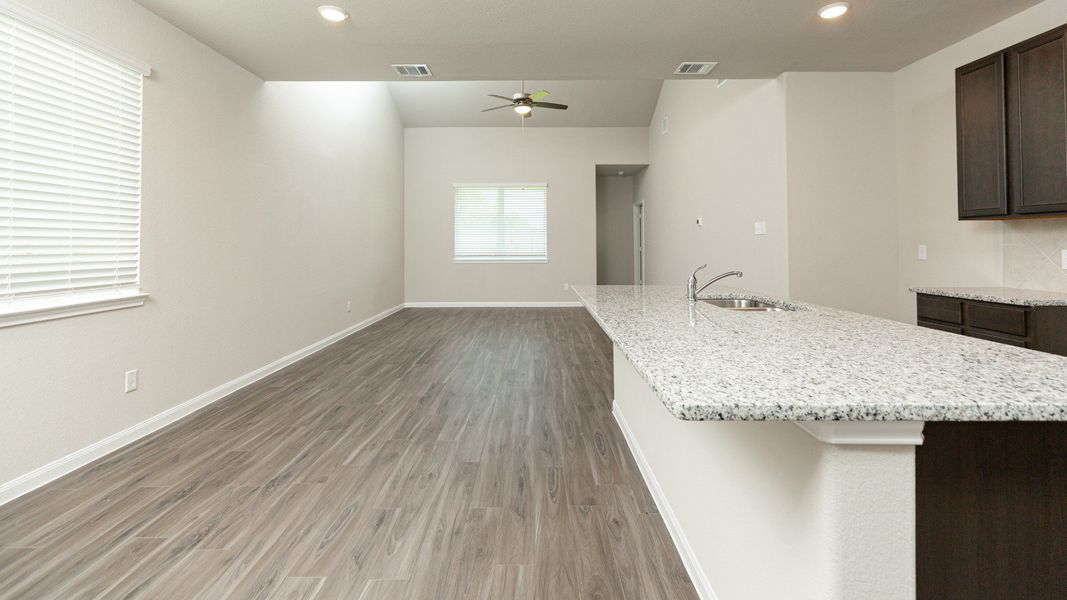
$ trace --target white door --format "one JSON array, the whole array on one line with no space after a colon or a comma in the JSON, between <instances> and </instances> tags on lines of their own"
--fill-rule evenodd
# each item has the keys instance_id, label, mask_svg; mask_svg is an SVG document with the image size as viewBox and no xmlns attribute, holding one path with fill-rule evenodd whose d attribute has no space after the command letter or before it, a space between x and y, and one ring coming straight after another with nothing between
<instances>
[{"instance_id":1,"label":"white door","mask_svg":"<svg viewBox=\"0 0 1067 600\"><path fill-rule=\"evenodd\" d=\"M644 231L643 208L643 200L634 206L634 281L636 285L643 285L645 269L644 266Z\"/></svg>"}]
</instances>

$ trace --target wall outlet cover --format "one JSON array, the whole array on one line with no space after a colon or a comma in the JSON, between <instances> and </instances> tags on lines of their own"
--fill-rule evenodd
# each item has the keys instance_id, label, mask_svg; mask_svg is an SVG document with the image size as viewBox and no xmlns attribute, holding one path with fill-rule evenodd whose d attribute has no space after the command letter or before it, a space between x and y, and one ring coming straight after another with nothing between
<instances>
[{"instance_id":1,"label":"wall outlet cover","mask_svg":"<svg viewBox=\"0 0 1067 600\"><path fill-rule=\"evenodd\" d=\"M136 369L125 372L125 392L128 393L135 391L138 387L139 371Z\"/></svg>"},{"instance_id":2,"label":"wall outlet cover","mask_svg":"<svg viewBox=\"0 0 1067 600\"><path fill-rule=\"evenodd\" d=\"M924 244L920 244L917 251L918 259L923 261L927 260L927 246Z\"/></svg>"},{"instance_id":3,"label":"wall outlet cover","mask_svg":"<svg viewBox=\"0 0 1067 600\"><path fill-rule=\"evenodd\" d=\"M760 222L755 222L754 227L754 231L755 235L767 235L767 227L766 222L762 221L758 221Z\"/></svg>"},{"instance_id":4,"label":"wall outlet cover","mask_svg":"<svg viewBox=\"0 0 1067 600\"><path fill-rule=\"evenodd\" d=\"M569 283L564 283L563 286L563 288L565 291L570 289L570 287Z\"/></svg>"}]
</instances>

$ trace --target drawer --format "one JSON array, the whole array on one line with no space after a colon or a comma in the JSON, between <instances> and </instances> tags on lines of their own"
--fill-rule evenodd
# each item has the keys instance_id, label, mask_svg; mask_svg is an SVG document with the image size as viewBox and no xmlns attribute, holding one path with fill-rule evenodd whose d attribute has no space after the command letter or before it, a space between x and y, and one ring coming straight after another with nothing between
<instances>
[{"instance_id":1,"label":"drawer","mask_svg":"<svg viewBox=\"0 0 1067 600\"><path fill-rule=\"evenodd\" d=\"M1025 348L1029 347L1028 343L1024 340L980 331L972 329L967 329L964 335L975 338Z\"/></svg>"},{"instance_id":2,"label":"drawer","mask_svg":"<svg viewBox=\"0 0 1067 600\"><path fill-rule=\"evenodd\" d=\"M990 331L1025 337L1028 332L1028 309L1007 305L968 303L966 304L967 326Z\"/></svg>"},{"instance_id":3,"label":"drawer","mask_svg":"<svg viewBox=\"0 0 1067 600\"><path fill-rule=\"evenodd\" d=\"M935 296L923 295L919 295L917 299L917 314L920 319L939 321L958 324L962 324L962 302L958 299Z\"/></svg>"},{"instance_id":4,"label":"drawer","mask_svg":"<svg viewBox=\"0 0 1067 600\"><path fill-rule=\"evenodd\" d=\"M938 330L958 334L963 334L963 327L935 321L926 321L920 318L917 322L917 326Z\"/></svg>"}]
</instances>

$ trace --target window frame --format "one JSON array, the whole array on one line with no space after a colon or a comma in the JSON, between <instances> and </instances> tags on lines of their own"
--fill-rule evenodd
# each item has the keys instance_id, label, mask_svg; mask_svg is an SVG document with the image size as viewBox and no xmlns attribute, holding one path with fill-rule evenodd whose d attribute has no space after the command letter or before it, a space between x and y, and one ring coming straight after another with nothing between
<instances>
[{"instance_id":1,"label":"window frame","mask_svg":"<svg viewBox=\"0 0 1067 600\"><path fill-rule=\"evenodd\" d=\"M550 262L548 226L549 222L548 215L548 184L544 182L526 182L522 183L506 182L497 182L495 183L453 183L452 188L452 262L456 264L546 264ZM461 188L524 188L522 187L544 188L545 248L544 256L529 257L500 255L492 256L456 256L456 216L457 212L456 199L456 191Z\"/></svg>"},{"instance_id":2,"label":"window frame","mask_svg":"<svg viewBox=\"0 0 1067 600\"><path fill-rule=\"evenodd\" d=\"M0 328L139 306L144 304L149 294L142 289L142 243L143 221L141 217L143 201L143 127L141 133L139 175L141 179L138 201L138 226L137 279L134 284L120 287L75 290L46 294L17 297L0 302ZM0 0L0 13L26 27L34 28L40 32L86 51L147 78L152 74L151 66L97 41L46 16L8 0ZM141 107L139 116L143 124L144 110L144 90L142 85L140 92Z\"/></svg>"}]
</instances>

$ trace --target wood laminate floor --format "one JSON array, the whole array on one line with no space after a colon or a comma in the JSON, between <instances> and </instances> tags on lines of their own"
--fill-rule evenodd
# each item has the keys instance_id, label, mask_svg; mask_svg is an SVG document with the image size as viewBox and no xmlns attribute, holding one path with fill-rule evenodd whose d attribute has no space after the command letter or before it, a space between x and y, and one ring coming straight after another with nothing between
<instances>
[{"instance_id":1,"label":"wood laminate floor","mask_svg":"<svg viewBox=\"0 0 1067 600\"><path fill-rule=\"evenodd\" d=\"M407 309L207 408L185 420L0 508L0 598L113 598L518 599L696 599L696 594L610 412L612 376L610 343L583 309Z\"/></svg>"}]
</instances>

